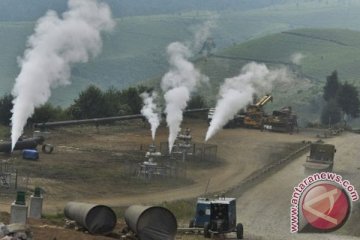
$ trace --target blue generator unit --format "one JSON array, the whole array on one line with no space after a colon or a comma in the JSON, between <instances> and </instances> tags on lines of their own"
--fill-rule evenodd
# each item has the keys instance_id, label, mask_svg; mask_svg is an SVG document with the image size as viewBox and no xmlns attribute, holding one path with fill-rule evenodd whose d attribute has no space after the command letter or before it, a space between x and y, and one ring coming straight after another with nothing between
<instances>
[{"instance_id":1,"label":"blue generator unit","mask_svg":"<svg viewBox=\"0 0 360 240\"><path fill-rule=\"evenodd\" d=\"M37 150L35 149L24 149L22 153L23 157L23 159L30 160L38 160L39 158L39 154Z\"/></svg>"},{"instance_id":2,"label":"blue generator unit","mask_svg":"<svg viewBox=\"0 0 360 240\"><path fill-rule=\"evenodd\" d=\"M211 201L210 220L209 222L205 223L204 228L204 238L210 238L214 234L222 234L226 233L235 232L238 239L243 239L243 225L236 222L236 198L231 198L219 197L221 198Z\"/></svg>"},{"instance_id":3,"label":"blue generator unit","mask_svg":"<svg viewBox=\"0 0 360 240\"><path fill-rule=\"evenodd\" d=\"M211 200L207 198L198 198L196 205L196 209L195 216L194 218L190 220L189 227L192 228L196 227L197 228L203 228L205 224L206 223L210 222L211 204Z\"/></svg>"},{"instance_id":4,"label":"blue generator unit","mask_svg":"<svg viewBox=\"0 0 360 240\"><path fill-rule=\"evenodd\" d=\"M232 232L236 232L236 239L243 239L243 226L241 223L237 223L236 210L236 198L219 197L219 198L210 199L206 198L198 198L196 206L196 210L195 217L190 221L189 228L203 228L205 238L211 238L215 234L223 234Z\"/></svg>"}]
</instances>

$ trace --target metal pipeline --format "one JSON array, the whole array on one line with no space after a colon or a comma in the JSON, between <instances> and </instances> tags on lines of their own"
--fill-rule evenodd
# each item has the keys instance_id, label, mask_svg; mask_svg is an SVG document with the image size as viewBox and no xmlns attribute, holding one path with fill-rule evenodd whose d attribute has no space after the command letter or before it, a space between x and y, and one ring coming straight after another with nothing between
<instances>
[{"instance_id":1,"label":"metal pipeline","mask_svg":"<svg viewBox=\"0 0 360 240\"><path fill-rule=\"evenodd\" d=\"M127 120L138 119L145 119L143 118L145 117L140 114L135 114L137 115L130 115L113 117L99 118L88 119L76 120L63 121L51 122L39 123L35 123L33 126L36 128L40 128L55 127L72 125L89 124L97 124L110 122Z\"/></svg>"},{"instance_id":2,"label":"metal pipeline","mask_svg":"<svg viewBox=\"0 0 360 240\"><path fill-rule=\"evenodd\" d=\"M133 115L118 116L112 117L98 118L88 119L76 120L62 121L52 122L36 123L32 126L35 128L39 128L43 129L51 127L56 127L73 125L88 124L94 124L98 125L99 124L111 122L128 120L139 119L145 120L144 116L140 114L137 114ZM189 113L202 112L206 112L210 109L208 108L203 108L199 109L189 109L184 111L185 114Z\"/></svg>"},{"instance_id":3,"label":"metal pipeline","mask_svg":"<svg viewBox=\"0 0 360 240\"><path fill-rule=\"evenodd\" d=\"M167 209L162 207L154 206L149 206L133 205L128 208L125 212L125 220L129 228L135 233L136 233L140 240L169 240L174 239L177 231L177 221L174 215Z\"/></svg>"},{"instance_id":4,"label":"metal pipeline","mask_svg":"<svg viewBox=\"0 0 360 240\"><path fill-rule=\"evenodd\" d=\"M111 208L103 205L99 205L79 202L68 202L64 209L64 213L65 217L76 222L76 223L85 228L92 234L100 234L105 235L111 233L115 227L117 220L116 214L114 212Z\"/></svg>"},{"instance_id":5,"label":"metal pipeline","mask_svg":"<svg viewBox=\"0 0 360 240\"><path fill-rule=\"evenodd\" d=\"M26 139L20 139L15 145L14 150L33 149L35 149L37 146L38 145L43 143L45 139L44 138L43 136L37 136L39 137L35 137ZM10 153L11 151L11 142L7 142L0 142L0 152L6 152Z\"/></svg>"}]
</instances>

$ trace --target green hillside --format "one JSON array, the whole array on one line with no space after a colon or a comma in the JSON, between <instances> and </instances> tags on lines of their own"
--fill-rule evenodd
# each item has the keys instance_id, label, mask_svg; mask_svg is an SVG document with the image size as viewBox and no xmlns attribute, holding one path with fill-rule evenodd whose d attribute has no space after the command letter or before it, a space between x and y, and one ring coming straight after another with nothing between
<instances>
[{"instance_id":1,"label":"green hillside","mask_svg":"<svg viewBox=\"0 0 360 240\"><path fill-rule=\"evenodd\" d=\"M97 85L103 89L113 86L123 88L133 85L150 78L160 76L167 71L168 67L165 51L168 44L174 41L191 41L196 26L202 23L211 16L217 15L217 27L211 32L216 44L218 55L225 48L237 43L256 44L262 44L262 41L277 42L276 35L263 39L258 38L271 34L298 28L319 28L328 27L360 30L360 17L358 13L360 9L360 3L353 1L343 4L337 1L304 1L297 4L291 1L277 1L278 5L273 5L269 7L208 11L184 11L170 14L126 17L116 19L117 23L115 31L111 34L104 36L104 45L102 54L87 64L77 64L72 71L72 85L55 89L50 101L57 105L68 106L78 94L82 90L92 83ZM33 32L35 22L10 22L0 22L0 96L11 91L14 81L19 71L16 60L24 51L27 37ZM305 73L315 77L321 77L328 74L327 70L316 66L310 61L317 61L316 56L312 56L311 44L303 48L308 51L308 61L302 66ZM264 56L264 60L269 56L277 61L288 61L289 54L282 50L277 52L276 45L265 48L271 54ZM341 57L341 53L348 59L347 52L336 52L324 50L324 54L317 56L326 60L330 70L334 69L336 64L329 61L333 58L332 54ZM240 45L235 45L234 55L238 50L243 56L256 56L265 52L255 49L250 55L250 47L247 51ZM229 65L229 73L237 72L237 68L227 63L235 60L217 58L216 62L225 67ZM345 32L344 38L340 38L341 33L331 33L330 37L339 38L340 42L344 41L352 44L351 40L355 38ZM325 48L336 44L319 40L315 41ZM282 33L290 39L304 40L308 38ZM340 76L351 73L353 69L349 65L346 74L344 64L344 71L339 70ZM232 54L230 49L220 54ZM348 79L355 81L356 74ZM254 42L246 42L253 39L259 39ZM194 49L194 59L198 58ZM280 54L284 54L280 59L276 59ZM218 80L223 74L215 73L219 76ZM355 55L353 51L349 50L350 54ZM345 50L347 46L337 45L342 46ZM237 62L241 65L239 58ZM279 45L278 49L283 46ZM207 65L211 64L210 60Z\"/></svg>"},{"instance_id":2,"label":"green hillside","mask_svg":"<svg viewBox=\"0 0 360 240\"><path fill-rule=\"evenodd\" d=\"M359 54L360 46L360 32L337 29L302 29L304 30L286 31L279 34L272 35L242 44L233 47L224 51L222 54L232 57L238 57L258 59L261 61L267 61L291 63L290 56L296 52L300 52L306 57L301 65L302 71L313 78L323 78L332 70L337 69L343 77L352 82L357 81L358 75L357 67L360 62Z\"/></svg>"},{"instance_id":3,"label":"green hillside","mask_svg":"<svg viewBox=\"0 0 360 240\"><path fill-rule=\"evenodd\" d=\"M176 41L184 41L191 40L194 32L194 28L205 21L212 13L205 12L201 13L197 12L191 12L182 14L170 15L139 16L117 19L117 25L114 32L104 36L104 41L103 52L96 58L85 64L78 64L73 67L72 72L72 86L58 88L53 94L51 102L57 105L61 105L65 106L69 105L78 94L82 90L92 83L104 89L113 86L120 88L124 88L149 78L157 76L167 71L168 67L166 53L166 48L169 43ZM0 96L11 91L15 79L20 70L17 64L17 57L22 55L25 49L26 41L27 37L32 34L35 22L0 22L0 77L1 81ZM274 25L263 27L262 24L252 24L254 30L243 32L231 32L228 28L227 32L232 34L220 36L227 28L217 30L215 34L217 47L220 49L229 45L231 41L237 41L246 37L247 35L260 32L264 30L271 29ZM232 28L232 24L228 24L227 27Z\"/></svg>"},{"instance_id":4,"label":"green hillside","mask_svg":"<svg viewBox=\"0 0 360 240\"><path fill-rule=\"evenodd\" d=\"M250 41L230 47L211 56L207 59L200 60L197 64L202 70L211 80L211 86L203 90L204 96L212 96L207 100L214 105L214 97L217 93L219 85L222 83L224 78L231 77L239 74L241 67L245 64L251 61L266 63L269 67L286 66L293 70L300 80L290 86L280 87L273 91L274 101L269 107L276 108L287 105L291 105L295 107L297 111L301 113L304 121L312 120L318 117L322 102L322 91L326 78L332 71L337 70L341 81L346 81L354 84L360 88L360 32L347 30L335 29L299 29L301 30L286 31ZM299 65L292 63L289 57L295 53L300 53L305 56Z\"/></svg>"}]
</instances>

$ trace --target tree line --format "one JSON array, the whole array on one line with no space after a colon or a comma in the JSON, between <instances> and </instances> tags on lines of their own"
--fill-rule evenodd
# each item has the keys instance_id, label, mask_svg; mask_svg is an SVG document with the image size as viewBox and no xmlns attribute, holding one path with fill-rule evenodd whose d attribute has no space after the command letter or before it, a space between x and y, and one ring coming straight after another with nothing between
<instances>
[{"instance_id":1,"label":"tree line","mask_svg":"<svg viewBox=\"0 0 360 240\"><path fill-rule=\"evenodd\" d=\"M76 119L98 118L124 115L139 114L143 105L143 101L140 94L146 91L149 92L154 89L144 86L132 87L124 90L120 90L112 87L104 91L91 84L88 88L82 91L69 107L64 108L47 103L40 107L35 109L33 116L29 119L29 123L41 122L58 121ZM333 125L343 121L348 122L352 119L358 117L360 113L360 103L358 89L348 82L342 83L339 80L337 71L333 71L330 75L326 77L326 82L323 91L323 97L325 104L321 112L320 120L323 125ZM9 126L12 114L11 112L13 99L12 95L8 94L0 98L0 124ZM203 97L199 95L194 95L188 104L188 109L208 107Z\"/></svg>"},{"instance_id":2,"label":"tree line","mask_svg":"<svg viewBox=\"0 0 360 240\"><path fill-rule=\"evenodd\" d=\"M82 119L108 117L126 115L139 114L143 105L143 101L140 94L144 92L149 92L154 89L147 87L141 85L137 87L131 87L124 90L120 90L112 87L104 91L98 87L91 84L88 88L82 91L69 107L64 108L47 103L40 107L36 108L34 113L28 122L31 123L67 120L76 119ZM12 102L13 98L11 94L8 94L0 98L0 124L8 126L10 124L12 115L11 110L13 106ZM206 106L206 104L202 96L195 95L188 104L188 108L202 108Z\"/></svg>"},{"instance_id":3,"label":"tree line","mask_svg":"<svg viewBox=\"0 0 360 240\"><path fill-rule=\"evenodd\" d=\"M341 83L338 78L338 74L336 70L331 73L331 75L327 76L325 85L323 89L323 98L325 101L325 105L322 110L321 117L321 123L325 125L333 125L338 123L344 121L345 124L352 119L358 117L360 112L360 106L359 95L358 91L355 86L347 82Z\"/></svg>"}]
</instances>

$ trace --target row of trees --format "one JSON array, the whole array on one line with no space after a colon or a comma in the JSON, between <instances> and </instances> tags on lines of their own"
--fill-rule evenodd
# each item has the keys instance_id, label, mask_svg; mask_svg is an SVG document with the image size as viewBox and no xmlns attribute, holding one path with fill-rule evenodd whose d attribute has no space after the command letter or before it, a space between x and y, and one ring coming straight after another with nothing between
<instances>
[{"instance_id":1,"label":"row of trees","mask_svg":"<svg viewBox=\"0 0 360 240\"><path fill-rule=\"evenodd\" d=\"M39 122L57 121L75 119L99 118L124 115L139 114L143 105L143 101L140 94L146 91L151 91L152 89L142 86L129 88L124 90L120 90L113 88L103 91L99 88L91 84L86 90L82 91L72 104L68 108L54 107L52 104L48 103L36 109L33 115L29 121L34 123ZM13 106L12 103L13 98L10 94L3 96L0 100L0 123L4 125L9 125L11 116L12 116L11 110ZM200 96L194 96L188 105L188 108L200 108L205 107L205 100Z\"/></svg>"},{"instance_id":2,"label":"row of trees","mask_svg":"<svg viewBox=\"0 0 360 240\"><path fill-rule=\"evenodd\" d=\"M339 81L337 71L333 71L331 75L327 77L326 85L324 86L324 90L323 97L326 103L322 111L321 116L321 122L324 124L334 124L338 123L343 120L345 123L350 120L359 116L360 110L360 104L358 91L355 86L346 82L342 83Z\"/></svg>"}]
</instances>

